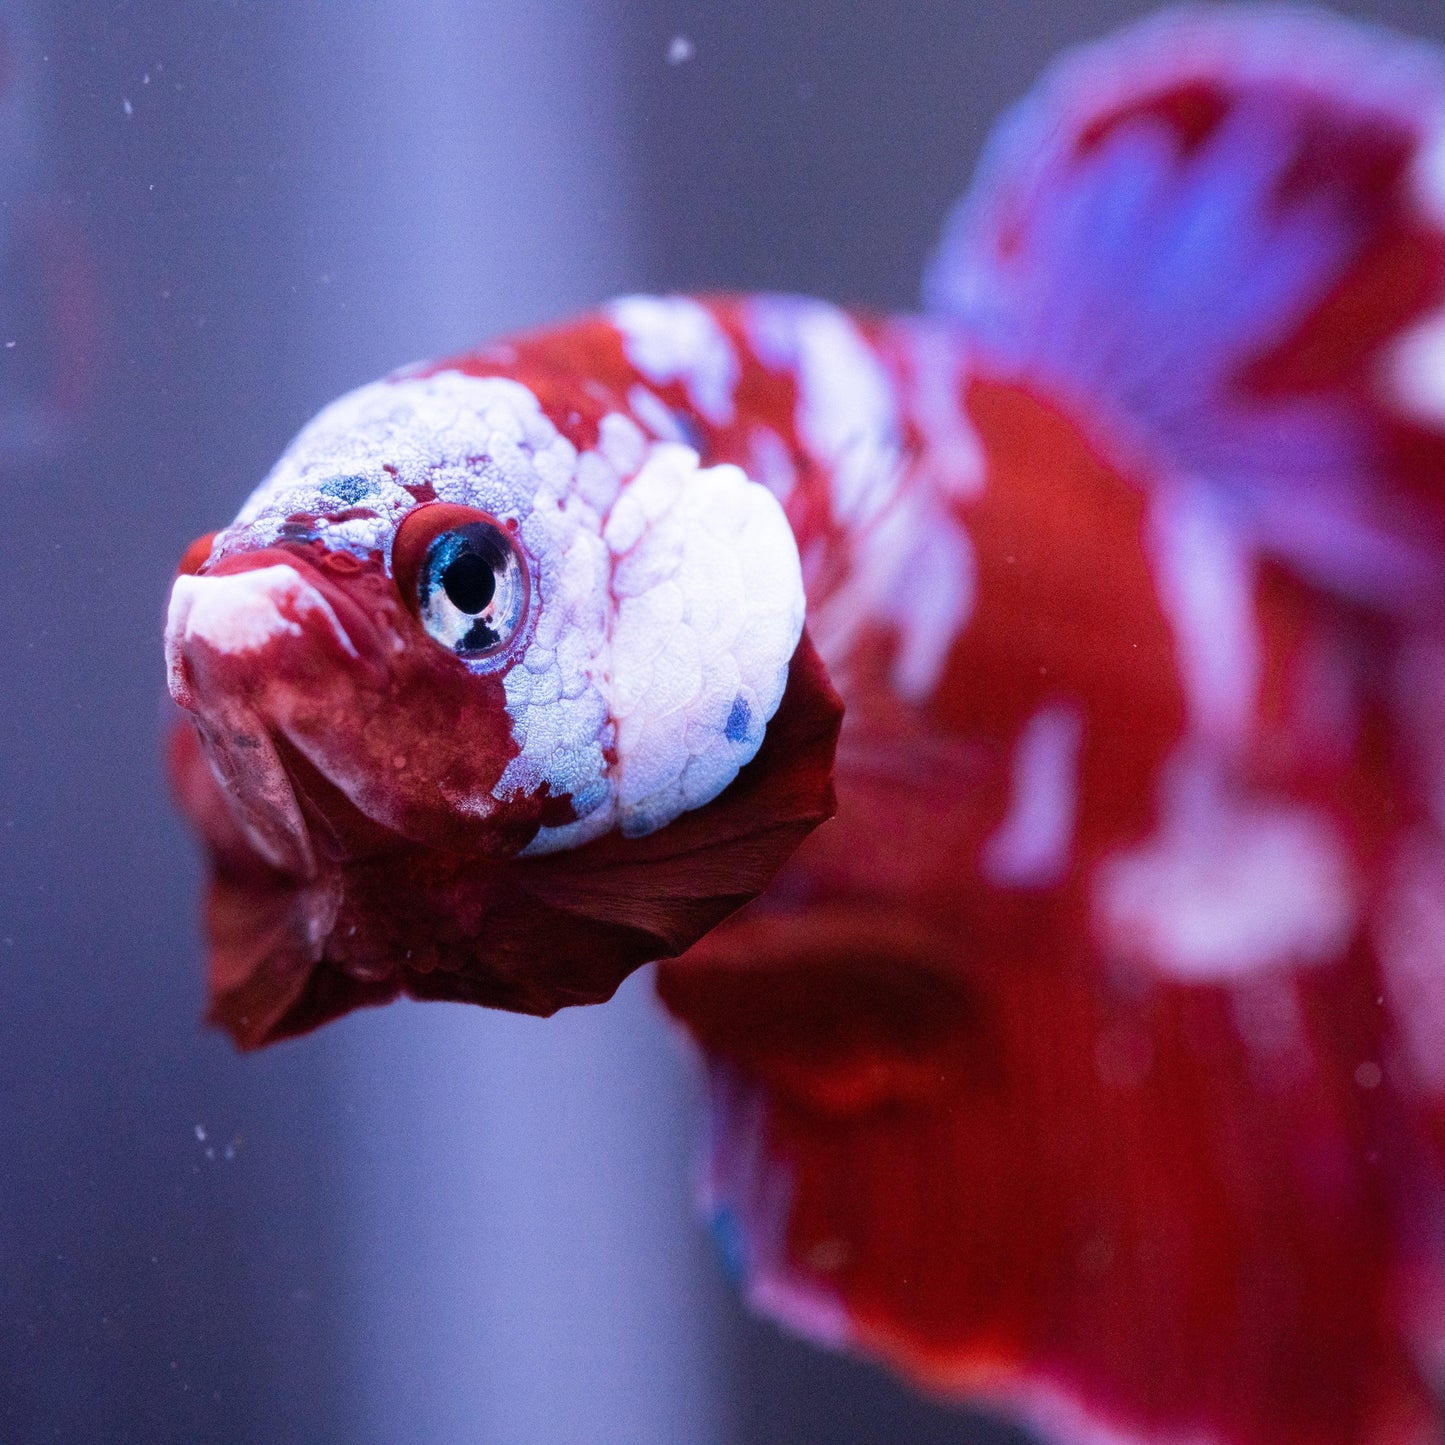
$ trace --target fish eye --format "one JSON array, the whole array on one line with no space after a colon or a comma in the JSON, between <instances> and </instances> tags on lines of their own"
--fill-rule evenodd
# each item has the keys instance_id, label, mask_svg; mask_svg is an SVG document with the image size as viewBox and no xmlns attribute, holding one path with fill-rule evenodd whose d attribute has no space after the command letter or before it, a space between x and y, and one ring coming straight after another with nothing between
<instances>
[{"instance_id":1,"label":"fish eye","mask_svg":"<svg viewBox=\"0 0 1445 1445\"><path fill-rule=\"evenodd\" d=\"M525 610L526 584L517 553L506 533L490 521L475 521L439 534L429 545L418 578L418 602L420 618L429 635L466 659L490 656L508 643L519 628Z\"/></svg>"},{"instance_id":2,"label":"fish eye","mask_svg":"<svg viewBox=\"0 0 1445 1445\"><path fill-rule=\"evenodd\" d=\"M430 504L407 516L398 532L393 551L393 573L404 596L431 638L467 662L483 661L504 654L526 621L530 589L524 560L506 527L493 517L476 509L444 504Z\"/></svg>"}]
</instances>

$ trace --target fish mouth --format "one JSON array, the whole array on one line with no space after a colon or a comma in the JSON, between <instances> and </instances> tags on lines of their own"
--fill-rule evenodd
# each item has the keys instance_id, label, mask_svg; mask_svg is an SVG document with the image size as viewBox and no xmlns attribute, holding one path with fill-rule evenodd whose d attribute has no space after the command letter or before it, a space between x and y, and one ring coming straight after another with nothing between
<instances>
[{"instance_id":1,"label":"fish mouth","mask_svg":"<svg viewBox=\"0 0 1445 1445\"><path fill-rule=\"evenodd\" d=\"M284 725L286 692L304 688L307 675L342 674L365 686L385 683L385 626L362 609L336 582L298 550L277 547L225 561L203 574L177 576L170 597L165 636L168 683L172 698L193 717L208 763L248 841L269 867L307 882L318 875L316 852L291 771L282 755L296 751Z\"/></svg>"}]
</instances>

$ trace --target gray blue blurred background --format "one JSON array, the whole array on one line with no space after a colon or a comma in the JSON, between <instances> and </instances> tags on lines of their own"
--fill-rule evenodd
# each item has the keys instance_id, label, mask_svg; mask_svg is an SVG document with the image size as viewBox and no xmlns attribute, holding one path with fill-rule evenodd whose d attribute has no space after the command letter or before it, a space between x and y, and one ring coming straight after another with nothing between
<instances>
[{"instance_id":1,"label":"gray blue blurred background","mask_svg":"<svg viewBox=\"0 0 1445 1445\"><path fill-rule=\"evenodd\" d=\"M0 5L0 1046L0 1440L22 1442L491 1442L596 1445L1020 1441L998 1424L923 1401L875 1369L823 1354L747 1317L730 1293L691 1209L694 1106L687 1056L636 977L610 1005L541 1022L443 1006L394 1005L245 1060L199 1026L198 863L167 802L160 761L165 704L159 638L164 592L184 543L226 520L305 417L337 393L403 363L583 309L618 291L776 287L876 306L908 307L941 216L966 179L987 126L1057 49L1150 9L1120 0L710 2L686 0L8 0ZM1445 38L1440 0L1344 7Z\"/></svg>"}]
</instances>

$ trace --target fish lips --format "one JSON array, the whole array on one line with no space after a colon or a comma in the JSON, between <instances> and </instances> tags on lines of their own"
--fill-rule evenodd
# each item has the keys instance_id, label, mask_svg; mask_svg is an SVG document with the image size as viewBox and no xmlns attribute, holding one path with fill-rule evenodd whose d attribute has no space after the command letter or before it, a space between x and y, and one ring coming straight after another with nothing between
<instances>
[{"instance_id":1,"label":"fish lips","mask_svg":"<svg viewBox=\"0 0 1445 1445\"><path fill-rule=\"evenodd\" d=\"M368 613L298 552L275 547L223 561L201 575L178 575L171 591L165 637L168 683L172 698L192 715L209 763L245 835L268 866L302 880L314 879L318 870L311 833L277 741L285 736L284 703L277 692L302 691L319 676L343 676L371 690L386 686L386 624Z\"/></svg>"}]
</instances>

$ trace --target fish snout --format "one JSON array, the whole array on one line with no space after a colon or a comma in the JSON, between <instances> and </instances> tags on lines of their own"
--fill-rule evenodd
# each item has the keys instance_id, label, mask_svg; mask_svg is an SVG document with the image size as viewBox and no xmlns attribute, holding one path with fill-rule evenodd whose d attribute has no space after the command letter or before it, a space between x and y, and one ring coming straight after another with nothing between
<instances>
[{"instance_id":1,"label":"fish snout","mask_svg":"<svg viewBox=\"0 0 1445 1445\"><path fill-rule=\"evenodd\" d=\"M172 698L192 715L208 761L250 842L269 865L297 877L312 877L316 867L308 829L275 740L289 709L286 693L304 692L308 675L341 664L364 664L361 652L324 591L289 562L278 561L214 575L179 575L171 591L165 637L168 683Z\"/></svg>"},{"instance_id":2,"label":"fish snout","mask_svg":"<svg viewBox=\"0 0 1445 1445\"><path fill-rule=\"evenodd\" d=\"M364 654L341 619L336 602L292 563L282 561L217 574L177 576L169 602L165 639L168 682L173 699L192 713L203 709L195 688L194 663L201 657L229 666L221 670L261 675L275 663L275 654L308 636L341 659L362 663Z\"/></svg>"}]
</instances>

